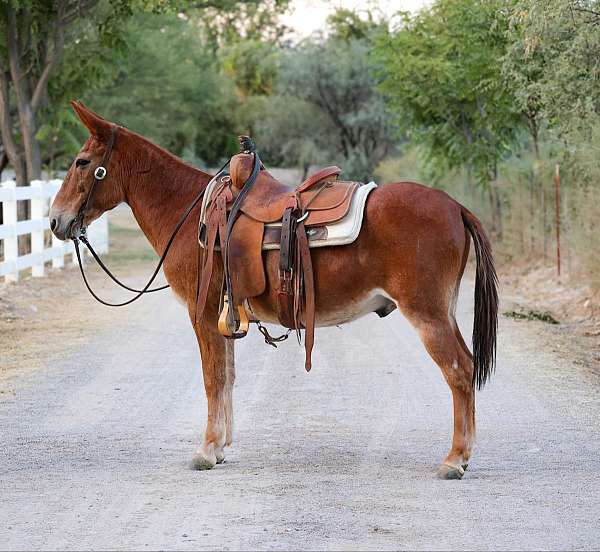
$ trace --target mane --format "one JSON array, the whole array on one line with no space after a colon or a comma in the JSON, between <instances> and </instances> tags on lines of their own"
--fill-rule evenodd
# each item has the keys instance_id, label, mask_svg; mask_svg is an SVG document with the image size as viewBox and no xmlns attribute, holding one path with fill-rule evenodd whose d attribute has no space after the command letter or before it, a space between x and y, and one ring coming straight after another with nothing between
<instances>
[{"instance_id":1,"label":"mane","mask_svg":"<svg viewBox=\"0 0 600 552\"><path fill-rule=\"evenodd\" d=\"M155 153L160 157L165 158L170 161L194 172L196 175L203 176L210 178L211 175L201 170L180 158L164 148L159 146L143 136L125 127L120 127L120 132L123 132L127 136L133 138L134 142L140 143L141 146Z\"/></svg>"}]
</instances>

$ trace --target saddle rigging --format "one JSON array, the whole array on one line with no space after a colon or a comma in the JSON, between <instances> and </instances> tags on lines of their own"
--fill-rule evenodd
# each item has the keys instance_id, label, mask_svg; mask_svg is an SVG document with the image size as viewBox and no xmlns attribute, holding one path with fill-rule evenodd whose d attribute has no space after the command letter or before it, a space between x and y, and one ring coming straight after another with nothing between
<instances>
[{"instance_id":1,"label":"saddle rigging","mask_svg":"<svg viewBox=\"0 0 600 552\"><path fill-rule=\"evenodd\" d=\"M241 338L247 334L249 323L246 308L251 298L259 296L265 291L266 283L262 254L265 223L281 222L280 233L279 284L277 292L277 315L281 325L300 334L305 329L306 370L311 369L311 353L314 341L315 313L315 299L314 278L306 226L312 218L321 224L335 220L348 211L348 204L334 212L342 203L348 203L349 195L348 190L339 188L332 193L332 183L342 171L337 167L329 167L316 173L294 190L285 187L265 171L251 138L245 136L240 137L241 153L231 158L228 174L221 174L211 192L199 228L199 240L206 249L203 265L200 271L196 308L196 319L202 318L213 268L213 259L216 249L220 249L224 270L222 307L218 327L221 334L228 338ZM315 200L329 188L329 208L319 207ZM268 343L272 344L287 337L271 338L263 327L261 331Z\"/></svg>"}]
</instances>

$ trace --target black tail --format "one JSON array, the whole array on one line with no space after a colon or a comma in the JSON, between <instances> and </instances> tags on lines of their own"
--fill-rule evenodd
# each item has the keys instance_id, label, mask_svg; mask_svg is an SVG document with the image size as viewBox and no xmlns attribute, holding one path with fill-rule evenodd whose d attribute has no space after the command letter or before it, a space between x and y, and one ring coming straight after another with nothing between
<instances>
[{"instance_id":1,"label":"black tail","mask_svg":"<svg viewBox=\"0 0 600 552\"><path fill-rule=\"evenodd\" d=\"M490 242L479 220L469 211L461 206L462 219L473 240L476 257L476 271L473 337L473 363L474 367L472 384L481 390L496 367L496 347L498 316L498 280L494 264Z\"/></svg>"}]
</instances>

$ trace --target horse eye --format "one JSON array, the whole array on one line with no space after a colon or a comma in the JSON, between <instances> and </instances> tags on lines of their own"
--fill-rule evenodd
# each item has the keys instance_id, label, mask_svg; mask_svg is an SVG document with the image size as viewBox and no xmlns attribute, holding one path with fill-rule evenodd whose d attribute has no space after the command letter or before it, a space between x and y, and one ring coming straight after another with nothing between
<instances>
[{"instance_id":1,"label":"horse eye","mask_svg":"<svg viewBox=\"0 0 600 552\"><path fill-rule=\"evenodd\" d=\"M90 162L90 160L86 159L80 158L76 160L76 167L82 167L88 165Z\"/></svg>"}]
</instances>

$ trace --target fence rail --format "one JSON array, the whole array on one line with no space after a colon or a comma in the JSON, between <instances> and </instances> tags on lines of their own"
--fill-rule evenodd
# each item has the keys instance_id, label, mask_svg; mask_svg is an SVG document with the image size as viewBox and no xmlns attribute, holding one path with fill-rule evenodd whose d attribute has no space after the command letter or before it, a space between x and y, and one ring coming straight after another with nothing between
<instances>
[{"instance_id":1,"label":"fence rail","mask_svg":"<svg viewBox=\"0 0 600 552\"><path fill-rule=\"evenodd\" d=\"M7 181L0 184L0 201L4 223L0 225L0 237L3 247L3 258L0 262L0 277L4 277L6 281L18 281L20 271L31 268L32 277L42 277L45 273L45 263L51 261L53 269L64 266L66 255L72 255L74 251L72 242L62 242L52 235L51 244L47 243L45 236L50 227L48 217L49 205L60 188L61 180L40 181L35 179L29 186L17 187L14 181ZM88 228L88 238L98 252L104 253L108 252L108 220L105 214ZM17 221L17 201L30 201L30 220ZM31 235L31 252L19 256L19 242L18 237L23 235Z\"/></svg>"}]
</instances>

